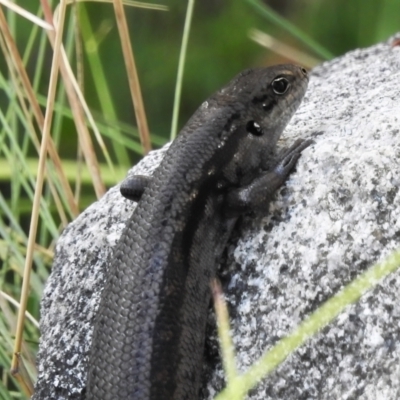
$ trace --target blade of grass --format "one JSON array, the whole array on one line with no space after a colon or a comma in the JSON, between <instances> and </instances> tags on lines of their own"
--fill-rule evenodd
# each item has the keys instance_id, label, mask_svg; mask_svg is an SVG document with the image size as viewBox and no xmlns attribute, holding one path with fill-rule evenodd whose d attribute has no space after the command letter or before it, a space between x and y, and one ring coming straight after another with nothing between
<instances>
[{"instance_id":1,"label":"blade of grass","mask_svg":"<svg viewBox=\"0 0 400 400\"><path fill-rule=\"evenodd\" d=\"M73 3L73 11L71 14L71 21L75 27L70 30L74 32L75 53L76 61L76 69L77 81L80 88L83 93L84 91L84 72L83 51L83 47L81 29L79 16L78 7L77 3ZM79 145L76 152L76 161L78 170L76 175L75 190L75 198L80 199L82 195L82 171L84 164L84 157L82 149ZM56 113L60 115L60 119L63 118L60 113ZM104 176L103 179L104 182Z\"/></svg>"},{"instance_id":2,"label":"blade of grass","mask_svg":"<svg viewBox=\"0 0 400 400\"><path fill-rule=\"evenodd\" d=\"M52 138L57 149L60 149L60 143L62 132L62 123L64 118L61 114L56 112L54 107L57 102L62 104L65 99L65 89L63 85L59 85L57 90L55 102L53 106L53 110L54 114L52 128ZM65 39L66 43L66 51L69 57L72 54L74 41L74 33L73 28L74 24L72 12L69 17L69 22L66 31ZM39 243L51 243L50 232L45 228L44 224L41 224L38 237ZM52 174L49 175L48 182L54 182L60 193L63 194L63 188L58 185L59 180ZM69 221L64 215L64 213L57 212L57 216L61 218L61 227L66 227ZM47 203L51 203L50 192L46 186L42 197ZM54 198L57 210L63 207L59 198ZM74 196L74 200L79 208L79 197ZM42 33L42 39L46 39L45 33ZM64 204L66 204L66 200L61 195ZM64 174L66 175L64 168L63 170Z\"/></svg>"},{"instance_id":3,"label":"blade of grass","mask_svg":"<svg viewBox=\"0 0 400 400\"><path fill-rule=\"evenodd\" d=\"M269 22L274 24L282 28L288 32L313 51L319 56L325 60L333 59L334 55L309 36L292 24L289 21L282 17L270 7L264 3L259 0L246 0L257 12L265 17Z\"/></svg>"},{"instance_id":4,"label":"blade of grass","mask_svg":"<svg viewBox=\"0 0 400 400\"><path fill-rule=\"evenodd\" d=\"M6 56L6 58L12 80L14 84L21 109L23 113L21 120L26 127L26 131L29 135L38 153L39 153L40 145L31 118L31 114L27 108L22 93L23 89L20 85L14 69L9 61L9 57ZM48 181L50 191L58 210L58 213L63 223L63 226L66 226L68 222L64 209L62 206L58 193L52 180ZM17 194L19 194L20 190L18 186L19 179L18 178L20 165L11 163L14 173L14 181L16 184L12 186L12 196L14 200ZM15 101L11 101L7 114L12 114L12 116L18 116L20 110L17 104L17 108L11 108L14 102ZM28 136L24 136L21 148L24 155L26 155L29 144ZM9 128L5 130L9 132L8 136L14 141L14 133L17 129L10 125L3 123L3 130L6 124ZM55 174L49 162L46 159L46 169L50 176ZM5 45L2 35L0 37L0 46L4 54L6 54ZM20 151L18 146L15 142L16 146L11 148L13 152ZM2 118L4 121L4 117L2 114Z\"/></svg>"},{"instance_id":5,"label":"blade of grass","mask_svg":"<svg viewBox=\"0 0 400 400\"><path fill-rule=\"evenodd\" d=\"M23 276L24 255L26 247L17 245L15 242L15 236L9 228L5 226L2 220L0 218L0 235L4 240L0 248L0 259L3 263L3 267L4 273L10 272L13 276L13 283L6 282L10 288L9 292L13 291L13 294L16 298L18 295L17 290L20 286L21 279L19 278ZM41 296L43 289L43 281L41 283L36 273L31 278L31 287L35 296ZM40 266L40 264L36 261L40 258L35 255L35 263ZM4 204L4 200L0 194L0 201ZM7 269L4 267L4 263L7 259ZM1 276L4 283L5 276Z\"/></svg>"},{"instance_id":6,"label":"blade of grass","mask_svg":"<svg viewBox=\"0 0 400 400\"><path fill-rule=\"evenodd\" d=\"M89 125L92 129L98 144L111 171L114 172L114 165L104 142L97 127L94 119L76 79L73 72L64 49L62 47L62 60L63 62L61 71L64 72L66 77L68 77L68 81L71 85L71 89L75 91L74 93L70 92L71 100L72 102L72 98L77 100L71 108L75 109L76 115L79 115L79 119L75 117L75 121L80 137L81 145L88 165L91 170L97 196L100 197L104 194L105 190L103 181L100 174L99 165L90 136L85 123L83 111L84 112L88 121Z\"/></svg>"},{"instance_id":7,"label":"blade of grass","mask_svg":"<svg viewBox=\"0 0 400 400\"><path fill-rule=\"evenodd\" d=\"M45 33L37 25L33 25L30 31L28 40L22 58L23 66L27 65L33 57L35 61L34 74L32 80L33 91L38 94L39 83L43 74L45 71L43 67L47 42ZM15 176L11 187L12 193L12 207L14 214L18 220L21 213L20 205L21 203L21 185L19 181L19 172L15 168ZM68 198L63 199L66 206L61 207L59 199L53 195L58 208L57 212L63 224L67 224L67 214L73 215L72 211L68 202ZM50 166L51 162L49 161L46 167L49 174L49 182L53 187L53 182L61 179L57 173L57 168ZM40 224L39 243L47 243L49 232L45 224ZM21 147L25 149L24 153L27 154L29 147L29 137L24 135ZM50 204L53 190L48 187L46 189L46 202ZM43 14L40 6L38 3L38 8L35 15L42 18ZM61 184L61 189L58 188L61 197L65 197L64 188ZM55 148L58 148L57 133L54 137ZM10 107L13 107L13 102L10 102ZM39 146L36 151L39 153ZM16 37L15 32L12 37ZM9 16L6 17L9 21ZM39 40L39 46L37 43ZM22 94L25 95L24 91Z\"/></svg>"},{"instance_id":8,"label":"blade of grass","mask_svg":"<svg viewBox=\"0 0 400 400\"><path fill-rule=\"evenodd\" d=\"M129 124L119 121L112 121L112 122L105 120L104 116L99 113L93 112L93 116L95 117L96 123L102 135L103 135L122 144L129 149L134 151L139 154L142 154L142 149L139 143L131 140L131 137L139 137L136 129ZM56 103L55 106L55 110L60 113L67 117L72 119L73 117L71 110L69 108L65 107L60 104ZM158 146L161 146L165 144L165 138L155 134L152 134L151 137L152 143ZM124 137L123 135L119 137L110 136L109 127L116 129L125 134L129 137ZM40 104L45 105L45 97L39 94L37 97Z\"/></svg>"},{"instance_id":9,"label":"blade of grass","mask_svg":"<svg viewBox=\"0 0 400 400\"><path fill-rule=\"evenodd\" d=\"M284 360L308 340L335 319L345 308L359 300L362 295L376 286L386 277L400 267L400 249L393 253L385 260L374 265L348 284L335 295L324 303L295 329L290 335L282 339L271 349L249 368L246 373L227 383L227 387L214 399L218 400L236 400L244 398L245 394L258 383L263 378L278 367Z\"/></svg>"},{"instance_id":10,"label":"blade of grass","mask_svg":"<svg viewBox=\"0 0 400 400\"><path fill-rule=\"evenodd\" d=\"M111 172L106 164L100 164L100 169L106 185L109 186L113 186L116 180L120 181L126 176L126 169L122 166L115 169L114 173ZM62 165L66 174L67 179L71 182L75 182L78 168L75 160L63 160ZM0 181L9 181L12 171L10 162L7 160L0 159ZM35 177L38 164L37 158L25 158L25 165L31 172L33 177ZM82 169L81 179L83 184L87 185L91 185L91 175L86 165Z\"/></svg>"},{"instance_id":11,"label":"blade of grass","mask_svg":"<svg viewBox=\"0 0 400 400\"><path fill-rule=\"evenodd\" d=\"M97 96L101 108L101 112L104 116L105 120L114 122L117 121L117 114L112 99L107 79L103 68L103 64L98 53L98 46L94 39L94 35L89 17L85 7L80 7L79 10L80 27L84 46L92 77L95 85L94 86L97 92ZM122 134L119 130L109 126L107 134L108 137L115 137L116 141L112 141L114 148L114 152L121 165L130 165L129 157L125 146L121 145L119 140ZM139 146L141 154L142 150L140 146Z\"/></svg>"},{"instance_id":12,"label":"blade of grass","mask_svg":"<svg viewBox=\"0 0 400 400\"><path fill-rule=\"evenodd\" d=\"M71 67L67 56L63 47L61 48L61 71L70 101L71 107L75 112L75 123L79 133L81 144L87 163L92 171L95 190L98 197L101 197L105 191L101 176L99 173L98 162L95 154L90 136L86 128L83 112L86 116L108 165L111 171L115 170L107 149L95 123L94 119ZM52 20L51 12L46 0L42 0L42 4L46 4L45 13L46 19ZM58 13L58 6L55 11L55 17ZM52 43L54 40L51 34L49 34Z\"/></svg>"},{"instance_id":13,"label":"blade of grass","mask_svg":"<svg viewBox=\"0 0 400 400\"><path fill-rule=\"evenodd\" d=\"M169 10L168 6L148 3L129 0L122 0L122 4L133 7L142 8L153 10L163 11L167 11ZM75 2L90 2L107 3L111 3L114 1L112 0L67 0L67 4L71 4Z\"/></svg>"},{"instance_id":14,"label":"blade of grass","mask_svg":"<svg viewBox=\"0 0 400 400\"><path fill-rule=\"evenodd\" d=\"M30 348L27 345L27 343L24 343L22 349L24 356L24 360L28 362L23 364L29 368L25 370L26 381L31 383L28 384L31 386L32 378L36 379L37 371L35 365L35 359ZM9 303L0 295L0 309L2 310L4 319L3 320L9 327L9 331L14 333L16 325L16 316L13 311ZM27 319L26 327L25 331L28 338L27 341L31 336L33 332L34 336L37 331L38 333L38 328L31 324L30 320ZM9 335L7 343L7 347L12 351L12 345L13 339L11 335Z\"/></svg>"},{"instance_id":15,"label":"blade of grass","mask_svg":"<svg viewBox=\"0 0 400 400\"><path fill-rule=\"evenodd\" d=\"M187 12L186 13L184 28L183 32L181 48L179 59L177 77L174 97L173 112L170 140L172 140L176 137L177 133L177 128L178 124L180 103L183 77L187 48L194 6L195 0L188 0Z\"/></svg>"},{"instance_id":16,"label":"blade of grass","mask_svg":"<svg viewBox=\"0 0 400 400\"><path fill-rule=\"evenodd\" d=\"M33 395L34 391L34 386L29 374L26 368L25 364L21 355L21 353L16 353L15 356L18 362L18 375L13 375L16 376L18 381L22 387L25 393L31 396Z\"/></svg>"},{"instance_id":17,"label":"blade of grass","mask_svg":"<svg viewBox=\"0 0 400 400\"><path fill-rule=\"evenodd\" d=\"M249 37L254 41L264 47L280 55L304 66L308 68L312 68L321 63L322 61L294 48L294 47L289 46L282 42L263 32L256 29L251 29L249 33Z\"/></svg>"},{"instance_id":18,"label":"blade of grass","mask_svg":"<svg viewBox=\"0 0 400 400\"><path fill-rule=\"evenodd\" d=\"M14 40L9 30L9 29L4 15L0 7L0 29L5 38L6 43L13 60L13 64L23 85L24 92L28 98L31 107L39 127L43 132L44 121L44 117L39 105L37 102L35 93L33 89L21 59ZM77 205L74 199L72 191L66 179L61 167L61 163L53 141L54 140L49 140L49 154L53 162L67 199L69 207L73 215L77 216L79 212ZM32 134L33 141L35 139L34 130ZM20 87L17 83L15 87ZM38 144L38 139L36 139L36 140Z\"/></svg>"},{"instance_id":19,"label":"blade of grass","mask_svg":"<svg viewBox=\"0 0 400 400\"><path fill-rule=\"evenodd\" d=\"M17 140L14 134L0 109L0 122L10 142L10 150L4 143L0 143L0 148L11 167L14 167L14 164L18 165L24 173L20 175L19 180L28 196L33 200L34 194L32 189L35 185L35 181L32 172L28 168L25 156L21 149L19 148ZM40 212L44 222L54 237L58 237L58 230L54 223L54 219L51 217L48 206L42 199Z\"/></svg>"},{"instance_id":20,"label":"blade of grass","mask_svg":"<svg viewBox=\"0 0 400 400\"><path fill-rule=\"evenodd\" d=\"M84 109L87 114L90 123L94 122L90 117L91 115L83 96L77 83L63 48L62 46L61 51L62 57L60 61L60 69L67 95L74 119L75 125L79 136L80 144L83 150L86 162L91 173L94 189L98 198L104 194L105 188L99 171L97 158L89 132L86 126L84 115ZM42 5L46 21L53 24L53 17L50 5L47 0L40 0ZM53 49L55 38L54 32L46 31ZM97 127L92 125L92 128L97 136Z\"/></svg>"},{"instance_id":21,"label":"blade of grass","mask_svg":"<svg viewBox=\"0 0 400 400\"><path fill-rule=\"evenodd\" d=\"M48 101L46 109L40 153L35 192L30 227L24 272L24 276L20 302L21 307L18 314L18 318L14 351L11 369L13 376L15 376L25 392L29 395L34 394L30 390L29 385L19 373L19 357L21 349L23 329L30 282L30 275L32 264L38 222L40 203L44 179L45 163L53 113L53 107L56 90L61 54L61 46L66 7L65 0L61 0L60 7L59 22L55 36L53 57L48 92Z\"/></svg>"},{"instance_id":22,"label":"blade of grass","mask_svg":"<svg viewBox=\"0 0 400 400\"><path fill-rule=\"evenodd\" d=\"M2 297L19 310L20 308L20 304L14 299L6 293L1 290L0 291L0 296ZM27 311L25 311L25 315L27 319L29 319L36 328L39 329L39 322Z\"/></svg>"},{"instance_id":23,"label":"blade of grass","mask_svg":"<svg viewBox=\"0 0 400 400\"><path fill-rule=\"evenodd\" d=\"M147 154L151 149L151 144L149 136L149 131L140 86L137 70L129 34L124 8L121 0L114 0L113 5L118 28L125 64L127 72L129 85L135 112L137 125L142 146L145 154Z\"/></svg>"},{"instance_id":24,"label":"blade of grass","mask_svg":"<svg viewBox=\"0 0 400 400\"><path fill-rule=\"evenodd\" d=\"M37 15L32 14L23 8L12 2L8 0L0 0L0 4L2 4L6 7L32 22L37 25L45 29L49 30L53 30L53 26L42 20L36 16Z\"/></svg>"},{"instance_id":25,"label":"blade of grass","mask_svg":"<svg viewBox=\"0 0 400 400\"><path fill-rule=\"evenodd\" d=\"M10 356L12 348L12 339L11 339L8 326L0 318L0 336L1 340L0 353L0 365L3 366L9 365ZM18 398L15 392L13 393L8 390L8 387L10 379L17 387L17 384L14 378L10 378L8 374L7 375L4 370L2 376L0 380L0 399L5 400L14 400Z\"/></svg>"},{"instance_id":26,"label":"blade of grass","mask_svg":"<svg viewBox=\"0 0 400 400\"><path fill-rule=\"evenodd\" d=\"M211 284L212 291L217 322L218 334L222 352L222 359L227 382L233 381L238 376L238 372L236 367L234 346L232 340L230 333L229 316L227 306L225 300L224 300L221 286L218 280L214 279Z\"/></svg>"}]
</instances>

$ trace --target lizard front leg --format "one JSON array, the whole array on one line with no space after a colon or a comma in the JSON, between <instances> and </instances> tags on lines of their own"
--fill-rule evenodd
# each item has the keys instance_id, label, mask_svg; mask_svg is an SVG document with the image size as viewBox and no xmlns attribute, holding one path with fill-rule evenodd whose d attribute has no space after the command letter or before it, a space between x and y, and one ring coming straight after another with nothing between
<instances>
[{"instance_id":1,"label":"lizard front leg","mask_svg":"<svg viewBox=\"0 0 400 400\"><path fill-rule=\"evenodd\" d=\"M277 189L285 182L300 156L302 151L312 143L312 140L305 140L299 139L289 148L283 151L271 169L271 170L263 172L259 175L249 184L243 187L232 190L228 194L224 206L224 211L228 217L233 217L238 216L251 211L261 214L265 214L268 210L269 203Z\"/></svg>"}]
</instances>

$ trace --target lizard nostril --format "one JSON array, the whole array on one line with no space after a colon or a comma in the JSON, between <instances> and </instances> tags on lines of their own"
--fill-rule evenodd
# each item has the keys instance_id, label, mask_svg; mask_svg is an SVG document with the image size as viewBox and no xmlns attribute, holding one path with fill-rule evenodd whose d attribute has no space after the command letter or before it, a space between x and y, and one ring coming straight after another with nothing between
<instances>
[{"instance_id":1,"label":"lizard nostril","mask_svg":"<svg viewBox=\"0 0 400 400\"><path fill-rule=\"evenodd\" d=\"M305 68L301 68L301 72L307 77L308 75L308 73L306 69Z\"/></svg>"}]
</instances>

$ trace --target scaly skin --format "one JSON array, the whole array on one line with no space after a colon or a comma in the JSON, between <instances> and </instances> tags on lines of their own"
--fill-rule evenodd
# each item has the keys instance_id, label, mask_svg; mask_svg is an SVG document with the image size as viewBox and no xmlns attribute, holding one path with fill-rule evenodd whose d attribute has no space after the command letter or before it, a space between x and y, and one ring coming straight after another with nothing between
<instances>
[{"instance_id":1,"label":"scaly skin","mask_svg":"<svg viewBox=\"0 0 400 400\"><path fill-rule=\"evenodd\" d=\"M301 152L310 142L297 141L291 148L278 158L274 155L277 140L303 98L308 82L306 70L292 65L281 65L272 67L244 71L200 106L169 149L162 162L151 178L138 177L127 181L122 190L126 197L141 200L126 225L109 266L108 277L102 296L95 324L89 363L87 400L171 400L198 399L207 312L210 299L210 281L215 275L220 258L238 216L251 210L264 213L273 194L284 182L295 164Z\"/></svg>"}]
</instances>

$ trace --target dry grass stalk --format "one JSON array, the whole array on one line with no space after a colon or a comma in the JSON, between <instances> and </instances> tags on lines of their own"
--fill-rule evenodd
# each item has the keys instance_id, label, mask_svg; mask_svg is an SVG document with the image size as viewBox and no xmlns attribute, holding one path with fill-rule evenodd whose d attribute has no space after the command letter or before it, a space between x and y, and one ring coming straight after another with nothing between
<instances>
[{"instance_id":1,"label":"dry grass stalk","mask_svg":"<svg viewBox=\"0 0 400 400\"><path fill-rule=\"evenodd\" d=\"M142 2L130 0L123 0L122 3L123 5L130 6L138 8L143 8L153 10L163 11L167 11L169 10L168 6L157 4L153 4L145 2ZM100 3L111 3L115 0L67 0L67 5L79 2L86 2L90 1Z\"/></svg>"},{"instance_id":2,"label":"dry grass stalk","mask_svg":"<svg viewBox=\"0 0 400 400\"><path fill-rule=\"evenodd\" d=\"M5 16L0 7L0 29L4 37L10 56L10 63L15 68L10 68L10 72L16 71L16 75L19 79L23 87L24 96L26 96L29 104L40 130L43 131L44 121L44 117L31 83L21 58L14 40L9 29ZM60 159L53 141L50 137L48 149L49 155L53 163L62 188L65 194L69 206L73 215L77 216L79 213L78 205L74 198L71 188L63 170ZM56 205L61 203L56 192L52 187L51 181L49 180L50 187L54 200L55 198ZM39 152L39 141L33 128L31 131L33 141ZM59 214L62 219L65 227L66 221L65 214L62 208L57 207ZM20 97L20 105L26 110L26 104ZM14 80L17 89L21 86ZM27 117L26 121L31 121L31 117Z\"/></svg>"},{"instance_id":3,"label":"dry grass stalk","mask_svg":"<svg viewBox=\"0 0 400 400\"><path fill-rule=\"evenodd\" d=\"M219 336L222 354L222 359L227 381L228 383L237 377L238 373L236 366L234 347L230 333L229 315L227 305L225 300L223 294L220 282L215 278L211 283L211 287L217 321L218 335Z\"/></svg>"},{"instance_id":4,"label":"dry grass stalk","mask_svg":"<svg viewBox=\"0 0 400 400\"><path fill-rule=\"evenodd\" d=\"M304 66L308 68L312 68L321 63L321 60L311 56L308 54L284 43L261 31L256 29L252 29L249 33L249 37L254 41L264 47L286 58Z\"/></svg>"},{"instance_id":5,"label":"dry grass stalk","mask_svg":"<svg viewBox=\"0 0 400 400\"><path fill-rule=\"evenodd\" d=\"M105 192L105 186L102 180L99 166L97 158L90 135L85 122L85 115L82 107L86 104L85 108L88 112L88 108L73 73L64 50L62 46L61 51L60 70L68 99L74 119L75 124L79 137L80 144L82 148L87 166L92 179L95 192L97 197L100 198ZM53 16L47 0L41 0L41 2L46 21L53 24ZM47 31L50 42L54 49L55 36L53 32ZM80 92L80 97L76 94ZM89 118L89 122L94 120Z\"/></svg>"},{"instance_id":6,"label":"dry grass stalk","mask_svg":"<svg viewBox=\"0 0 400 400\"><path fill-rule=\"evenodd\" d=\"M0 4L2 4L11 10L27 19L31 21L35 24L45 29L49 30L53 30L53 26L49 24L23 8L12 2L8 0L0 0Z\"/></svg>"},{"instance_id":7,"label":"dry grass stalk","mask_svg":"<svg viewBox=\"0 0 400 400\"><path fill-rule=\"evenodd\" d=\"M144 153L148 153L151 149L151 144L147 122L140 86L135 62L129 35L129 32L123 5L121 0L114 0L113 4L121 42L128 78L132 98L134 106L137 124L140 138Z\"/></svg>"},{"instance_id":8,"label":"dry grass stalk","mask_svg":"<svg viewBox=\"0 0 400 400\"><path fill-rule=\"evenodd\" d=\"M14 299L6 293L1 290L0 291L0 297L2 297L11 304L18 309L20 309L20 304ZM37 328L39 328L39 324L37 320L27 311L25 311L25 314L26 318L30 320L33 325Z\"/></svg>"},{"instance_id":9,"label":"dry grass stalk","mask_svg":"<svg viewBox=\"0 0 400 400\"><path fill-rule=\"evenodd\" d=\"M0 35L0 47L5 57L8 68L20 105L25 117L25 121L31 138L37 152L39 155L40 149L40 143L33 125L32 115L25 101L24 91L25 89L19 79L16 70L15 65L13 65L12 58L8 50L4 39L2 35ZM68 218L67 217L54 183L52 179L48 179L47 182L59 215L61 220L62 226L66 226L68 222ZM51 166L49 160L46 163L46 172L48 173L53 166ZM2 12L0 8L0 31L3 29ZM73 202L76 208L76 212L78 213L77 202ZM63 175L64 178L69 186L65 176ZM53 144L53 146L53 152L55 149ZM58 154L55 152L55 153L58 158ZM50 144L49 149L52 147ZM63 170L60 171L64 174ZM59 165L61 167L61 161ZM71 210L75 212L75 209Z\"/></svg>"},{"instance_id":10,"label":"dry grass stalk","mask_svg":"<svg viewBox=\"0 0 400 400\"><path fill-rule=\"evenodd\" d=\"M11 372L18 381L25 392L29 394L33 394L33 387L30 382L29 375L24 373L25 369L22 364L20 356L26 309L28 298L30 280L30 276L35 245L41 199L45 172L45 165L48 145L53 114L54 103L60 62L62 36L65 17L65 11L66 7L65 0L61 0L60 13L60 22L55 37L53 58L49 84L46 112L44 122L41 146L40 151L35 192L32 210L30 228L24 270L23 284L21 292L20 307L18 315L14 352L12 363Z\"/></svg>"}]
</instances>

